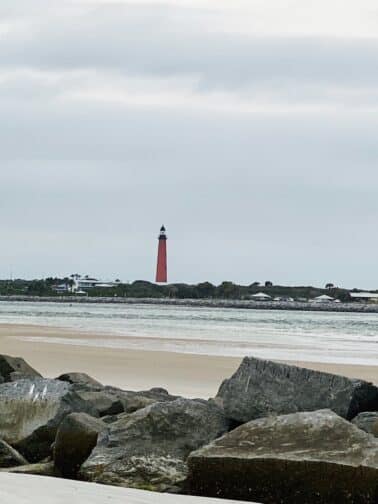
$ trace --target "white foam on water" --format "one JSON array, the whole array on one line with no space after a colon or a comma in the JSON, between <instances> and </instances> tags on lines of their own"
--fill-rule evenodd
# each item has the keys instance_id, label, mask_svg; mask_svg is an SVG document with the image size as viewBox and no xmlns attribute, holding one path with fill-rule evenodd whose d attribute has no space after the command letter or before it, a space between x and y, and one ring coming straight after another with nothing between
<instances>
[{"instance_id":1,"label":"white foam on water","mask_svg":"<svg viewBox=\"0 0 378 504\"><path fill-rule=\"evenodd\" d=\"M200 354L235 356L253 355L264 358L289 360L378 365L378 314L314 312L208 308L150 305L67 304L49 303L16 303L2 302L0 306L0 323L30 324L70 329L90 334L87 339L83 336L78 338L44 336L34 337L34 341L115 348L156 350Z\"/></svg>"}]
</instances>

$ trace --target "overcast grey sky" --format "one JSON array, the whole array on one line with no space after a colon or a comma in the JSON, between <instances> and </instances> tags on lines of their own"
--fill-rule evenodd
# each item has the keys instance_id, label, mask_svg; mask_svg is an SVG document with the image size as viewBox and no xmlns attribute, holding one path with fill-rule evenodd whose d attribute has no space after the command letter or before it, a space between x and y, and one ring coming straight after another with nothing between
<instances>
[{"instance_id":1,"label":"overcast grey sky","mask_svg":"<svg viewBox=\"0 0 378 504\"><path fill-rule=\"evenodd\" d=\"M1 227L0 276L37 277L78 272L125 280L154 279L158 229L163 222L167 226L170 281L187 282L230 280L246 284L269 279L276 283L321 285L329 281L348 287L378 288L377 256L378 180L378 3L374 0L165 0L46 0L0 0L0 223Z\"/></svg>"}]
</instances>

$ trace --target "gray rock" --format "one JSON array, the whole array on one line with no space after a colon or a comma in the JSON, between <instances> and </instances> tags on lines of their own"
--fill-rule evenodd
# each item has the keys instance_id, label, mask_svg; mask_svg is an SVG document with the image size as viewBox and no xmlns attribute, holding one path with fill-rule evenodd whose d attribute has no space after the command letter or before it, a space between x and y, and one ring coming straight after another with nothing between
<instances>
[{"instance_id":1,"label":"gray rock","mask_svg":"<svg viewBox=\"0 0 378 504\"><path fill-rule=\"evenodd\" d=\"M29 377L42 377L37 371L27 364L25 360L19 357L14 357L6 355L0 355L0 381L1 383L13 381L24 378Z\"/></svg>"},{"instance_id":2,"label":"gray rock","mask_svg":"<svg viewBox=\"0 0 378 504\"><path fill-rule=\"evenodd\" d=\"M178 396L170 395L167 390L160 388L155 388L145 391L126 391L111 387L105 387L105 390L114 393L122 403L124 412L131 413L157 402L170 402L179 398Z\"/></svg>"},{"instance_id":3,"label":"gray rock","mask_svg":"<svg viewBox=\"0 0 378 504\"><path fill-rule=\"evenodd\" d=\"M100 418L106 424L110 424L115 422L119 420L122 415L126 415L123 412L122 414L112 415L108 415Z\"/></svg>"},{"instance_id":4,"label":"gray rock","mask_svg":"<svg viewBox=\"0 0 378 504\"><path fill-rule=\"evenodd\" d=\"M124 412L124 407L118 395L110 391L105 390L104 388L96 389L92 387L84 387L79 385L73 387L78 397L85 403L96 411L96 416L102 417L108 415L115 415Z\"/></svg>"},{"instance_id":5,"label":"gray rock","mask_svg":"<svg viewBox=\"0 0 378 504\"><path fill-rule=\"evenodd\" d=\"M100 419L94 418L84 413L72 413L64 418L58 429L54 446L54 459L56 467L59 469L64 477L74 478L83 462L88 458L91 452L96 445L98 436L100 432L106 429L106 425Z\"/></svg>"},{"instance_id":6,"label":"gray rock","mask_svg":"<svg viewBox=\"0 0 378 504\"><path fill-rule=\"evenodd\" d=\"M317 412L297 413L288 415L258 419L241 426L205 447L191 454L188 461L189 469L188 487L191 494L261 502L268 504L378 504L378 439L362 431L330 410L322 410Z\"/></svg>"},{"instance_id":7,"label":"gray rock","mask_svg":"<svg viewBox=\"0 0 378 504\"><path fill-rule=\"evenodd\" d=\"M148 390L133 392L141 396L147 397L156 401L161 402L171 401L180 398L179 396L171 395L166 389L158 387L155 387Z\"/></svg>"},{"instance_id":8,"label":"gray rock","mask_svg":"<svg viewBox=\"0 0 378 504\"><path fill-rule=\"evenodd\" d=\"M169 394L168 390L164 388L160 387L154 387L147 391L142 392L145 394L157 395L162 396L168 396Z\"/></svg>"},{"instance_id":9,"label":"gray rock","mask_svg":"<svg viewBox=\"0 0 378 504\"><path fill-rule=\"evenodd\" d=\"M190 452L216 438L226 432L228 425L223 413L218 407L202 400L177 399L171 402L159 402L131 414L124 414L114 423L108 424L109 430L100 434L97 446L80 470L80 476L88 481L159 491L175 491L181 488L187 474L186 459Z\"/></svg>"},{"instance_id":10,"label":"gray rock","mask_svg":"<svg viewBox=\"0 0 378 504\"><path fill-rule=\"evenodd\" d=\"M74 372L69 372L71 373L67 373L63 374L56 378L58 380L64 381L73 384L88 385L102 387L103 385L99 382L87 374L86 373Z\"/></svg>"},{"instance_id":11,"label":"gray rock","mask_svg":"<svg viewBox=\"0 0 378 504\"><path fill-rule=\"evenodd\" d=\"M96 416L96 411L83 401L75 392L70 384L55 380L36 378L0 385L0 437L13 446L31 462L40 461L51 453L50 447L54 440L58 426L65 416L70 413L83 411Z\"/></svg>"},{"instance_id":12,"label":"gray rock","mask_svg":"<svg viewBox=\"0 0 378 504\"><path fill-rule=\"evenodd\" d=\"M73 389L82 400L95 409L100 417L116 415L120 413L131 413L156 402L165 402L174 400L178 397L169 395L164 389L152 389L149 391L133 392L135 391L126 391L110 386L99 386L76 384Z\"/></svg>"},{"instance_id":13,"label":"gray rock","mask_svg":"<svg viewBox=\"0 0 378 504\"><path fill-rule=\"evenodd\" d=\"M25 465L29 462L19 453L13 448L9 444L2 440L0 440L0 468L8 468L16 466Z\"/></svg>"},{"instance_id":14,"label":"gray rock","mask_svg":"<svg viewBox=\"0 0 378 504\"><path fill-rule=\"evenodd\" d=\"M232 377L223 382L217 394L216 401L223 406L227 416L236 422L240 423L274 414L285 414L297 412L311 411L328 408L344 418L351 419L361 412L378 409L378 388L367 382L298 367L250 357L246 357Z\"/></svg>"},{"instance_id":15,"label":"gray rock","mask_svg":"<svg viewBox=\"0 0 378 504\"><path fill-rule=\"evenodd\" d=\"M353 419L352 423L358 427L366 432L371 434L378 438L378 411L376 412L365 412L361 413Z\"/></svg>"},{"instance_id":16,"label":"gray rock","mask_svg":"<svg viewBox=\"0 0 378 504\"><path fill-rule=\"evenodd\" d=\"M55 468L54 462L50 461L50 462L31 464L5 469L0 469L0 472L15 473L35 475L56 477L60 477L61 475L56 467Z\"/></svg>"},{"instance_id":17,"label":"gray rock","mask_svg":"<svg viewBox=\"0 0 378 504\"><path fill-rule=\"evenodd\" d=\"M154 398L150 396L142 395L132 392L124 392L118 396L121 403L123 407L123 411L126 413L132 413L138 410L146 407L157 402L161 402L159 399ZM168 400L167 398L163 402L167 402Z\"/></svg>"}]
</instances>

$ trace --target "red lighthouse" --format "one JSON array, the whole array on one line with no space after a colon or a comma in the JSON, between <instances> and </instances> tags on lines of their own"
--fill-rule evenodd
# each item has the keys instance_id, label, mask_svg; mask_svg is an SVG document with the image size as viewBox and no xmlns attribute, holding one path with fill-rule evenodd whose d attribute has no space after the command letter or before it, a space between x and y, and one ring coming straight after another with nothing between
<instances>
[{"instance_id":1,"label":"red lighthouse","mask_svg":"<svg viewBox=\"0 0 378 504\"><path fill-rule=\"evenodd\" d=\"M157 267L156 278L156 282L161 283L167 283L167 241L166 230L163 224L160 230L159 238L158 252Z\"/></svg>"}]
</instances>

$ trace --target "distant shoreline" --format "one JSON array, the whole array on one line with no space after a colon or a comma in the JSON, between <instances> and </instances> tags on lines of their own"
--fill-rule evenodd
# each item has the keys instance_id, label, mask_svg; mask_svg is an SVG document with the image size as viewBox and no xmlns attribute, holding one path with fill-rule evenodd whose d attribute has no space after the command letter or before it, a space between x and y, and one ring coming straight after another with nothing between
<instances>
[{"instance_id":1,"label":"distant shoreline","mask_svg":"<svg viewBox=\"0 0 378 504\"><path fill-rule=\"evenodd\" d=\"M216 299L187 299L165 298L147 298L103 297L71 296L54 296L50 297L28 296L20 296L0 296L0 301L11 302L43 302L66 303L121 304L137 304L192 307L201 308L224 308L243 309L266 310L299 311L326 312L357 313L378 313L378 304L356 303L330 303L275 301L236 300Z\"/></svg>"}]
</instances>

